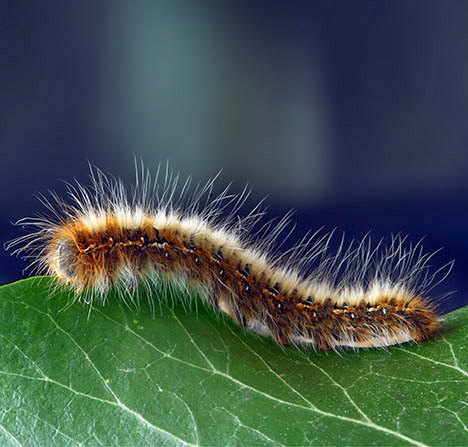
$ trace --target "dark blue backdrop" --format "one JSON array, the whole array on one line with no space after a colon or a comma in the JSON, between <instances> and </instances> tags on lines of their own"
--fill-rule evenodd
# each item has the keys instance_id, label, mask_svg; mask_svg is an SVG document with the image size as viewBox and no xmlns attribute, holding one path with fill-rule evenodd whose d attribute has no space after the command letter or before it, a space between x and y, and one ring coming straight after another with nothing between
<instances>
[{"instance_id":1,"label":"dark blue backdrop","mask_svg":"<svg viewBox=\"0 0 468 447\"><path fill-rule=\"evenodd\" d=\"M436 267L456 258L452 274L435 292L458 291L443 304L445 311L468 303L467 256L468 126L468 3L464 1L347 1L283 2L61 1L22 2L6 0L0 5L0 160L3 168L0 180L0 233L5 241L22 233L9 222L42 210L33 193L65 188L59 179L87 181L87 159L130 182L134 155L142 157L151 169L168 158L173 168L203 181L223 168L220 184L233 179L237 190L247 181L254 186L253 202L267 194L272 216L296 208L297 237L310 228L337 228L358 239L371 230L375 238L401 232L415 242L424 236L428 251L446 247L434 260ZM3 252L0 256L0 281L7 282L20 278L24 263Z\"/></svg>"}]
</instances>

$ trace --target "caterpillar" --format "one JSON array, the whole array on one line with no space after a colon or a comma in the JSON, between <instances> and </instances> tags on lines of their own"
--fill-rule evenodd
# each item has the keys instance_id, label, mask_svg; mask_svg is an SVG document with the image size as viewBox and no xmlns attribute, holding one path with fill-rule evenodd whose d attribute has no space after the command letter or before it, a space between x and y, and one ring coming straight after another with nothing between
<instances>
[{"instance_id":1,"label":"caterpillar","mask_svg":"<svg viewBox=\"0 0 468 447\"><path fill-rule=\"evenodd\" d=\"M36 273L52 276L56 284L72 291L75 298L90 304L104 304L112 289L127 303L136 303L144 288L152 303L153 292L163 278L177 285L196 289L209 305L227 315L244 328L272 338L280 345L310 345L320 350L351 348L383 347L406 342L426 340L439 329L442 320L428 292L449 274L450 264L431 273L429 262L434 254L424 253L421 243L407 244L405 236L393 236L387 248L380 243L373 246L369 238L346 246L343 238L337 250L330 252L329 245L333 233L309 232L294 247L281 253L277 247L290 235L291 213L278 220L261 224L265 212L260 203L241 218L241 210L251 192L246 188L239 194L230 194L230 184L218 195L213 194L215 178L192 189L190 176L182 185L178 175L159 168L154 180L143 164L136 163L136 182L129 192L120 180L90 165L91 186L85 187L78 183L67 184L68 203L52 191L51 199L39 196L49 213L19 220L17 224L30 229L29 233L7 243L6 250L32 260L29 267Z\"/></svg>"}]
</instances>

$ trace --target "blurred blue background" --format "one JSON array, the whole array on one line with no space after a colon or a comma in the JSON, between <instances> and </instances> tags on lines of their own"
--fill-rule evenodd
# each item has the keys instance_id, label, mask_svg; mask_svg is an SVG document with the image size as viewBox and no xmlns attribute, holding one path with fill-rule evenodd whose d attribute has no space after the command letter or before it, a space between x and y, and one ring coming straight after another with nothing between
<instances>
[{"instance_id":1,"label":"blurred blue background","mask_svg":"<svg viewBox=\"0 0 468 447\"><path fill-rule=\"evenodd\" d=\"M131 183L134 155L142 158L151 170L168 159L173 169L203 181L223 169L219 186L234 179L234 190L240 190L247 181L253 188L252 203L267 195L272 217L296 208L296 241L309 227L345 230L349 239L361 237L371 230L375 239L402 231L415 242L424 236L427 251L446 247L434 260L436 267L457 259L453 272L435 293L459 290L442 304L446 311L468 303L468 232L468 4L464 1L258 1L47 1L3 1L0 8L0 152L2 171L0 178L0 233L4 241L24 233L9 222L42 211L42 206L32 194L52 189L64 192L63 180L77 179L88 184L87 160ZM0 280L5 283L22 277L23 261L0 253Z\"/></svg>"}]
</instances>

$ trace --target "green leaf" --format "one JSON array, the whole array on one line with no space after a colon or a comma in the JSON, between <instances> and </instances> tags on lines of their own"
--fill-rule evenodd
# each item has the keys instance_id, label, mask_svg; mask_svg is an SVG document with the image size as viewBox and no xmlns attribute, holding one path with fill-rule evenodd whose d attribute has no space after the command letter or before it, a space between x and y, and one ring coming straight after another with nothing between
<instances>
[{"instance_id":1,"label":"green leaf","mask_svg":"<svg viewBox=\"0 0 468 447\"><path fill-rule=\"evenodd\" d=\"M447 315L443 334L435 340L417 345L407 344L387 349L320 353L278 347L272 341L245 332L201 305L186 312L181 304L157 306L156 317L144 303L137 314L126 308L116 299L111 299L106 307L92 309L78 303L68 306L65 294L53 293L49 278L32 278L0 287L0 445L205 445L468 445L468 307Z\"/></svg>"}]
</instances>

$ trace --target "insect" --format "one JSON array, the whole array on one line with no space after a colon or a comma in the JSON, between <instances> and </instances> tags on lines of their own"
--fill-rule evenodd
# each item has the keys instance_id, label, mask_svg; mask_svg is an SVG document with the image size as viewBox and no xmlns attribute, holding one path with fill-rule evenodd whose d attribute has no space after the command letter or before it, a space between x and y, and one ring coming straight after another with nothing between
<instances>
[{"instance_id":1,"label":"insect","mask_svg":"<svg viewBox=\"0 0 468 447\"><path fill-rule=\"evenodd\" d=\"M214 178L203 186L192 188L190 178L180 186L179 175L158 169L155 181L143 164L136 166L136 183L129 192L119 180L91 166L91 186L86 188L78 183L67 185L69 203L52 192L52 200L41 198L50 215L22 219L17 223L32 231L6 244L11 253L32 258L31 266L34 271L54 277L58 285L71 289L77 299L90 303L105 303L110 291L114 290L127 302L137 302L142 288L151 296L162 278L183 286L197 289L209 305L226 314L243 327L274 339L279 344L312 345L321 350L349 347L356 348L379 347L427 339L440 328L441 320L428 294L450 272L451 263L432 273L428 264L433 254L424 253L421 244L408 245L405 238L396 235L387 247L372 245L369 238L346 247L344 243L332 254L328 247L332 234L309 233L290 250L280 254L274 247L283 239L290 220L290 213L276 223L272 220L258 229L264 213L259 205L241 218L241 210L249 194L247 188L237 195L229 194L229 186L217 196L213 195Z\"/></svg>"}]
</instances>

